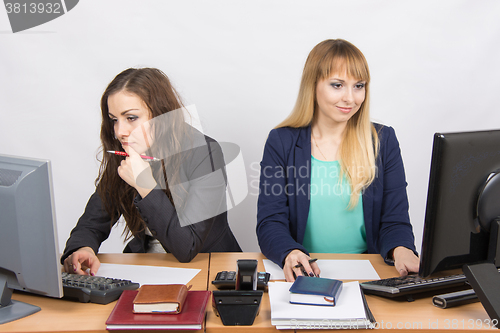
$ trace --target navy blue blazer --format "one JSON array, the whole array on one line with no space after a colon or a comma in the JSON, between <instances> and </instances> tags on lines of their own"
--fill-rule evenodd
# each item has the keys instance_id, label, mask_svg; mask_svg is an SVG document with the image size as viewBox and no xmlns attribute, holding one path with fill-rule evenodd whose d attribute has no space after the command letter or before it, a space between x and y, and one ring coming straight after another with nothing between
<instances>
[{"instance_id":1,"label":"navy blue blazer","mask_svg":"<svg viewBox=\"0 0 500 333\"><path fill-rule=\"evenodd\" d=\"M308 217L310 201L311 151L311 126L300 128L278 128L271 131L266 143L261 164L260 189L258 201L257 226L257 236L262 253L269 259L281 266L290 251L297 249L309 254L302 245ZM376 163L377 173L373 182L362 194L368 253L380 253L387 263L392 263L387 257L390 250L398 246L403 246L415 251L414 237L408 214L409 207L406 189L407 185L398 141L394 131L391 127L373 123L379 135L380 148Z\"/></svg>"}]
</instances>

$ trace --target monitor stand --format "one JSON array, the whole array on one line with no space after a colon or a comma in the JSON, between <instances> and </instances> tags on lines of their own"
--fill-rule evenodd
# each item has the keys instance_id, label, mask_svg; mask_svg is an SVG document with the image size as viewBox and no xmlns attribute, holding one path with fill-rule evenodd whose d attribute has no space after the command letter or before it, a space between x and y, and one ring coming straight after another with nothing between
<instances>
[{"instance_id":1,"label":"monitor stand","mask_svg":"<svg viewBox=\"0 0 500 333\"><path fill-rule=\"evenodd\" d=\"M500 274L495 264L500 264L500 257L497 256L500 250L500 246L498 246L498 242L500 239L500 219L497 219L492 222L490 232L489 262L469 265L464 265L463 271L469 283L473 288L481 303L496 327L500 328L499 322L500 320Z\"/></svg>"},{"instance_id":2,"label":"monitor stand","mask_svg":"<svg viewBox=\"0 0 500 333\"><path fill-rule=\"evenodd\" d=\"M13 291L12 289L8 288L6 276L0 274L0 324L2 324L22 318L28 316L41 310L41 308L37 306L31 305L23 302L17 301L11 299Z\"/></svg>"}]
</instances>

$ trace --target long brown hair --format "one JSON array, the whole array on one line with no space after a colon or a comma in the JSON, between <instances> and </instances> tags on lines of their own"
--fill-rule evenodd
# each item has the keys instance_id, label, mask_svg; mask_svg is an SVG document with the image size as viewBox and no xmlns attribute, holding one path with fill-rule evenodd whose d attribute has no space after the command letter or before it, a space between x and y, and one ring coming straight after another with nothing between
<instances>
[{"instance_id":1,"label":"long brown hair","mask_svg":"<svg viewBox=\"0 0 500 333\"><path fill-rule=\"evenodd\" d=\"M366 82L365 89L365 99L360 108L348 121L339 150L340 157L341 175L345 174L351 185L350 208L355 207L359 200L360 191L370 185L376 174L376 166L375 161L378 153L379 145L378 135L370 120L369 109L369 88L370 76L367 62L361 51L351 43L342 39L330 39L317 44L311 51L305 63L298 95L296 103L290 115L275 128L286 127L303 127L311 125L318 108L316 96L316 88L318 81L329 78L331 74L340 73L345 73L349 76Z\"/></svg>"},{"instance_id":2,"label":"long brown hair","mask_svg":"<svg viewBox=\"0 0 500 333\"><path fill-rule=\"evenodd\" d=\"M151 129L154 142L147 154L156 157L170 157L168 163L170 172L166 172L164 162L157 162L151 165L154 177L164 190L173 205L172 194L169 189L167 180L175 182L182 162L180 155L174 152L181 152L181 143L184 139L185 133L184 119L180 110L183 106L179 96L164 73L156 68L129 68L116 76L108 85L101 98L101 109L102 121L100 137L103 151L113 150L117 151L122 150L121 144L115 135L113 124L109 117L108 100L109 96L122 91L135 94L145 103L150 113L150 119L168 114L168 121L155 122ZM144 230L146 226L133 202L138 192L119 177L117 170L123 158L119 156L104 153L102 159L98 176L95 183L105 209L110 216L113 224L122 214L125 219L128 229L124 232L128 238ZM165 151L166 147L169 151Z\"/></svg>"}]
</instances>

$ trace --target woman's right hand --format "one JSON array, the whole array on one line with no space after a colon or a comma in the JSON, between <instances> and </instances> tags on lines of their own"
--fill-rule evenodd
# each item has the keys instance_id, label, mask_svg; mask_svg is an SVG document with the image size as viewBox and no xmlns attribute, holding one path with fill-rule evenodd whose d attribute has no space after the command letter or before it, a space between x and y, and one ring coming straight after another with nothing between
<instances>
[{"instance_id":1,"label":"woman's right hand","mask_svg":"<svg viewBox=\"0 0 500 333\"><path fill-rule=\"evenodd\" d=\"M94 276L97 272L100 266L100 262L94 252L92 248L88 247L82 247L74 252L64 260L64 266L65 272L73 274L86 275L90 275Z\"/></svg>"},{"instance_id":2,"label":"woman's right hand","mask_svg":"<svg viewBox=\"0 0 500 333\"><path fill-rule=\"evenodd\" d=\"M127 146L123 146L124 150L129 156L122 160L120 165L117 170L120 177L131 186L135 188L142 198L145 198L157 184L152 173L150 164L142 159L140 155L131 147Z\"/></svg>"},{"instance_id":3,"label":"woman's right hand","mask_svg":"<svg viewBox=\"0 0 500 333\"><path fill-rule=\"evenodd\" d=\"M295 276L303 275L301 267L294 267L301 263L306 273L310 276L319 276L320 270L316 262L309 264L310 257L303 252L297 249L290 252L285 259L283 269L286 281L291 282L295 281Z\"/></svg>"}]
</instances>

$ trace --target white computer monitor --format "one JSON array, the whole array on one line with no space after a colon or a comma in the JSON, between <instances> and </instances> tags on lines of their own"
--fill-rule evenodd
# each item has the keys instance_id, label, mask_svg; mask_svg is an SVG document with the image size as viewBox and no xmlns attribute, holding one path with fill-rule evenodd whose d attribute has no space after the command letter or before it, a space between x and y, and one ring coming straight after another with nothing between
<instances>
[{"instance_id":1,"label":"white computer monitor","mask_svg":"<svg viewBox=\"0 0 500 333\"><path fill-rule=\"evenodd\" d=\"M0 306L0 324L24 317L40 310L38 307L11 299L13 290L19 290L46 296L59 298L63 296L56 225L50 162L46 160L0 155Z\"/></svg>"}]
</instances>

